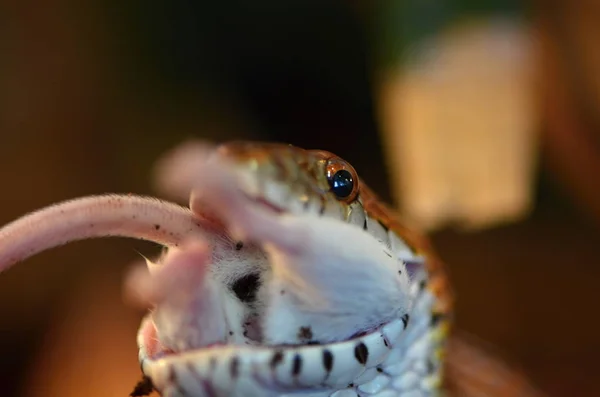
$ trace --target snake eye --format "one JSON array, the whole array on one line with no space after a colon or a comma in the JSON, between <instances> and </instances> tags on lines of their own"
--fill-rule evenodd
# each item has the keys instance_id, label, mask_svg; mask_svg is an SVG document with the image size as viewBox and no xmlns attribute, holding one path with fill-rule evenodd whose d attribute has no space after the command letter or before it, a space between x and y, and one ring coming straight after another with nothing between
<instances>
[{"instance_id":1,"label":"snake eye","mask_svg":"<svg viewBox=\"0 0 600 397\"><path fill-rule=\"evenodd\" d=\"M353 190L354 182L352 175L349 171L345 170L338 170L333 176L330 183L332 192L339 198L347 198L351 194Z\"/></svg>"},{"instance_id":2,"label":"snake eye","mask_svg":"<svg viewBox=\"0 0 600 397\"><path fill-rule=\"evenodd\" d=\"M340 200L348 202L352 201L355 198L358 191L358 178L354 169L346 162L338 158L336 158L329 161L327 165L327 177L330 187L331 192Z\"/></svg>"}]
</instances>

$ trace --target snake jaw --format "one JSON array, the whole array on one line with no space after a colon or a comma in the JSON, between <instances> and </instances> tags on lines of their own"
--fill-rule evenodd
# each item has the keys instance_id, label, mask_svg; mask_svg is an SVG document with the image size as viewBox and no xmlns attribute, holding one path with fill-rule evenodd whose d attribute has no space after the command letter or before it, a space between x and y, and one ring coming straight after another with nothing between
<instances>
[{"instance_id":1,"label":"snake jaw","mask_svg":"<svg viewBox=\"0 0 600 397\"><path fill-rule=\"evenodd\" d=\"M370 332L340 342L318 345L274 346L249 346L217 345L176 354L157 355L152 323L148 316L142 323L138 336L139 356L144 374L149 377L164 396L242 396L246 397L279 396L338 396L337 392L353 392L357 395L368 396L387 389L389 396L400 396L411 391L422 390L427 396L436 395L433 391L439 387L439 377L438 364L430 361L422 361L436 345L438 336L430 331L430 324L425 315L431 308L435 298L418 282L411 286L410 293L416 303L412 313L415 320L404 317L390 322ZM409 379L421 379L419 384Z\"/></svg>"},{"instance_id":2,"label":"snake jaw","mask_svg":"<svg viewBox=\"0 0 600 397\"><path fill-rule=\"evenodd\" d=\"M347 387L357 388L385 369L379 367L399 343L400 336L409 323L414 297L410 295L408 273L402 261L392 258L390 247L377 238L351 223L342 211L329 213L316 207L317 212L309 212L308 195L291 201L288 187L277 182L239 177L239 173L224 163L206 162L202 173L195 177L191 209L205 211L209 207L234 239L244 238L243 250L257 246L267 254L270 264L262 267L261 286L257 292L260 325L259 340L248 338L241 344L229 340L227 345L211 344L164 355L149 340L151 323L145 322L140 331L140 354L145 374L150 376L163 391L186 384L178 374L182 371L204 378L187 385L195 391L199 385L210 385L211 390L232 386L212 395L236 395L237 381L247 386L249 382L263 391L256 396L275 391L279 393L313 389L334 390ZM210 367L224 365L223 360L228 363L230 377L243 379L214 379L217 370ZM228 270L216 264L214 274ZM262 182L262 194L255 194L255 189ZM237 321L247 322L242 315Z\"/></svg>"},{"instance_id":3,"label":"snake jaw","mask_svg":"<svg viewBox=\"0 0 600 397\"><path fill-rule=\"evenodd\" d=\"M144 239L186 251L189 238L209 240L213 264L203 277L216 289L200 288L202 298L218 295L221 306L208 304L200 313L202 321L186 316L194 302L194 296L186 303L186 295L162 295L163 299L177 298L174 312L180 311L182 322L165 320L176 330L192 331L208 318L223 320L226 328L216 327L216 334L232 330L235 338L211 338L207 330L199 339L174 333L170 343L150 314L143 323L138 336L143 371L165 396L288 396L296 392L321 396L354 391L362 396L376 393L384 387L390 396L417 390L428 395L439 388L434 382L440 373L439 347L443 340L443 328L431 312L445 302L429 284L428 277L436 274L434 265L418 266L408 281L408 272L400 258L415 259L414 251L404 241L403 230L373 198L363 184L361 194L351 193L347 201L337 201L329 191L325 173L332 155L325 152L310 152L284 146L270 146L273 151L253 145L248 150L243 146L231 151L238 170L251 169L249 186L232 178L233 184L223 183L231 174L217 169L207 181L217 188L208 199L218 216L203 211L201 194L191 201L192 211L157 199L128 195L113 195L86 197L57 204L30 214L0 229L0 271L41 251L81 239L114 236ZM258 279L263 288L256 292L258 304L249 304L235 294L235 283L254 272L262 275ZM204 150L196 159L201 168L181 167L181 183L192 182L205 165ZM244 336L245 320L258 313L262 329ZM239 247L231 233L237 227L237 233L251 241ZM348 168L338 157L331 172L343 169L347 176ZM231 194L223 194L228 188L241 187ZM286 319L283 315L291 310L294 314ZM194 190L188 186L178 192Z\"/></svg>"},{"instance_id":4,"label":"snake jaw","mask_svg":"<svg viewBox=\"0 0 600 397\"><path fill-rule=\"evenodd\" d=\"M194 184L195 197L192 201L194 207L208 206L221 219L229 234L257 245L267 254L270 263L260 267L262 285L257 285L258 305L253 305L252 309L264 310L266 334L264 342L272 344L318 341L323 342L345 339L354 333L370 329L408 312L411 304L405 292L408 288L408 276L403 263L393 258L389 251L378 239L355 226L335 219L307 214L293 214L273 203L272 195L250 196L244 182L229 165L223 162L207 161L202 171L197 173ZM221 266L216 262L214 273L230 272L232 264ZM345 291L352 291L354 296L346 296ZM228 253L222 252L220 261ZM238 262L248 259L240 256ZM323 316L322 322L315 320ZM302 333L311 335L298 337Z\"/></svg>"},{"instance_id":5,"label":"snake jaw","mask_svg":"<svg viewBox=\"0 0 600 397\"><path fill-rule=\"evenodd\" d=\"M152 379L155 387L165 395L236 396L294 395L297 391L305 395L308 391L331 394L340 389L356 390L360 387L365 390L372 390L374 378L390 378L400 373L399 365L406 361L402 357L405 350L403 339L421 333L424 329L407 328L406 318L395 320L368 333L345 341L321 345L285 346L276 347L219 345L155 358L150 357L150 347L145 338L151 335L149 318L143 321L138 338L140 362L144 373ZM215 394L207 394L205 390L206 384Z\"/></svg>"}]
</instances>

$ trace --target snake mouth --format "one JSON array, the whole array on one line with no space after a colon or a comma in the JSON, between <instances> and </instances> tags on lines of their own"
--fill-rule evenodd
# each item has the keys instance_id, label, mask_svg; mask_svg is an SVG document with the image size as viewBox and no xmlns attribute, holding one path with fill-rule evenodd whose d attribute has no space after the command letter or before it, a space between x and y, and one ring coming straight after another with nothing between
<instances>
[{"instance_id":1,"label":"snake mouth","mask_svg":"<svg viewBox=\"0 0 600 397\"><path fill-rule=\"evenodd\" d=\"M215 387L230 388L239 378L250 379L264 390L340 389L360 381L357 377L368 369L372 376L398 343L400 335L408 325L412 299L409 293L410 284L404 264L395 259L385 241L388 232L381 227L367 232L367 226L372 225L358 200L352 205L338 200L324 189L313 189L299 180L282 180L215 162L205 164L202 173L196 176L190 207L195 214L209 214L223 229L207 237L215 242L208 280L213 289L205 288L206 294L213 294L211 307L204 306L205 313L179 316L181 334L168 334L175 321L157 322L155 318L159 308L148 316L140 328L138 340L143 371L160 388L181 386L180 371ZM182 334L191 338L181 344L174 339ZM234 393L207 393L205 395L239 395ZM198 305L193 302L187 307L197 309Z\"/></svg>"},{"instance_id":2,"label":"snake mouth","mask_svg":"<svg viewBox=\"0 0 600 397\"><path fill-rule=\"evenodd\" d=\"M196 167L178 167L191 173L179 181L183 190L187 177L194 173L190 208L150 197L114 194L84 197L59 203L25 216L0 229L0 271L42 251L82 239L116 236L149 240L169 248L159 266L133 274L139 282L131 285L153 308L143 322L138 335L139 353L143 371L161 391L171 387L164 395L241 396L272 396L275 389L298 390L320 388L338 389L365 382L368 377L399 364L396 345L411 342L410 337L400 338L409 321L409 313L430 313L431 300L420 309L415 309L417 281L410 284L406 267L398 260L405 251L403 241L375 218L371 218L360 197L347 202L328 193L323 163L294 176L298 164L289 167L285 180L263 171L265 166L241 168L250 172L253 185L249 186L229 172L228 167L205 158ZM421 315L413 323L413 329L427 330L429 316ZM208 199L215 216L198 210L202 199ZM429 347L428 341L414 345L418 356ZM255 392L247 392L249 378L259 387ZM197 188L207 196L194 198ZM343 172L341 181L353 181ZM176 271L167 277L168 269Z\"/></svg>"},{"instance_id":3,"label":"snake mouth","mask_svg":"<svg viewBox=\"0 0 600 397\"><path fill-rule=\"evenodd\" d=\"M310 391L327 393L342 389L356 390L379 375L389 378L388 370L403 352L404 335L409 333L409 315L405 314L373 323L367 327L356 324L348 324L343 333L336 334L335 338L319 339L319 326L324 325L328 329L327 319L336 315L324 315L320 321L308 327L295 328L298 333L294 343L269 340L262 328L266 317L273 314L264 312L264 307L255 303L255 299L260 300L256 280L249 276L255 271L248 271L229 283L228 297L235 296L237 300L228 299L229 308L237 308L229 318L226 338L213 342L180 350L170 349L161 344L159 334L150 313L143 321L138 334L139 356L144 374L151 380L154 387L165 394L169 390L176 390L176 395L239 396L268 396ZM244 194L244 206L252 206L272 217L295 215L289 208L305 207L293 202L289 207L267 197ZM232 240L227 250L219 253L223 262L223 255L238 255L242 250L245 259L251 257L253 252L265 254L262 249L245 243L241 250L236 250L236 244L227 225L227 220L223 220L223 235ZM264 262L253 268L270 269L270 264L263 255ZM292 313L286 321L293 321L302 316ZM412 328L426 329L427 323L422 322ZM239 301L250 304L244 307L248 310L240 310ZM277 293L275 299L283 299L287 294L282 296ZM337 219L335 224L344 224L343 219ZM309 216L324 217L317 212ZM206 321L219 320L207 317ZM330 326L334 330L335 319ZM295 242L302 245L307 242Z\"/></svg>"},{"instance_id":4,"label":"snake mouth","mask_svg":"<svg viewBox=\"0 0 600 397\"><path fill-rule=\"evenodd\" d=\"M145 359L157 360L167 357L174 357L219 349L228 346L239 346L235 344L227 342L216 342L208 344L198 348L180 351L176 351L163 347L159 340L156 327L150 317L147 317L142 323L138 333L139 346L143 351L143 355ZM297 351L304 347L320 346L323 348L346 342L359 341L365 337L374 335L384 327L392 322L391 321L367 331L360 331L348 338L334 342L328 343L309 342L302 344L288 344L266 345L258 343L247 343L245 348L276 351L289 350ZM391 345L391 341L386 341L385 345ZM403 327L407 319L407 316L403 321Z\"/></svg>"},{"instance_id":5,"label":"snake mouth","mask_svg":"<svg viewBox=\"0 0 600 397\"><path fill-rule=\"evenodd\" d=\"M404 353L402 347L407 341L424 332L426 324L419 324L407 330L407 317L392 321L373 330L342 341L318 345L240 346L225 344L215 344L192 350L178 353L162 349L157 340L155 327L147 316L143 321L138 334L139 357L143 373L150 380L152 387L164 393L168 390L176 390L182 395L196 395L220 396L233 395L256 396L278 395L282 393L331 391L343 389L355 390L362 385L371 381L379 374L389 378L398 368L388 372Z\"/></svg>"},{"instance_id":6,"label":"snake mouth","mask_svg":"<svg viewBox=\"0 0 600 397\"><path fill-rule=\"evenodd\" d=\"M242 257L248 263L248 258L261 256L264 262L250 266L248 271L238 273L237 278L224 283L228 288L226 292L225 312L229 312L224 338L183 349L172 349L162 344L159 331L150 313L143 322L138 333L139 356L144 373L150 378L157 389L164 390L176 384L180 388L182 381L179 368L185 368L185 372L215 387L224 385L223 379L215 380L214 376L221 367L232 383L241 378L248 379L261 390L284 391L307 389L334 389L354 384L362 372L377 373L383 369L377 369L391 353L409 319L408 315L372 325L367 328L356 327L354 331L333 339L322 341L312 335L313 327L298 327L298 338L292 343L273 341L265 337L262 327L265 317L264 306L255 302L261 298L257 289L265 279L261 275L254 277L256 269L268 272L269 265L263 249L252 244L244 243L242 249L233 237L226 220L218 219L222 224L222 230L212 229L219 242L230 241L216 255L222 263L226 263L230 266L245 266L249 263L232 264L227 258ZM278 217L293 214L289 208L305 207L300 203L292 203L288 206L264 196L244 194L244 206L251 206L271 216ZM222 320L214 317L207 317L206 322ZM220 267L217 263L215 272L218 277ZM248 395L267 395L262 392L257 394ZM200 328L208 324L199 324Z\"/></svg>"},{"instance_id":7,"label":"snake mouth","mask_svg":"<svg viewBox=\"0 0 600 397\"><path fill-rule=\"evenodd\" d=\"M267 253L260 244L244 242L235 238L227 223L218 213L212 212L202 222L207 221L211 227L206 229L210 233L213 246L213 252L210 264L212 275L208 282L225 291L218 297L225 302L217 311L210 311L211 316L201 317L203 321L195 321L194 325L200 328L225 317L225 327L220 328L224 335L210 342L192 343L176 343L176 348L161 344L160 332L157 331L157 324L153 321L146 323L140 331L141 342L145 347L149 358L158 358L166 356L174 356L196 350L205 350L220 346L232 345L259 346L277 349L293 346L308 346L322 343L314 339L310 327L301 327L298 331L298 339L290 343L271 343L264 339L262 321L266 315L264 302L260 302L259 291L266 281L265 274L271 271ZM242 190L240 195L246 208L251 207L271 216L292 215L291 210L283 205L263 195L248 194L246 190ZM334 341L338 342L366 335L376 327L371 327L367 330L361 330L350 336ZM194 303L180 310L190 310L189 318L197 317L198 313L190 313L200 306ZM286 203L292 202L287 198Z\"/></svg>"}]
</instances>

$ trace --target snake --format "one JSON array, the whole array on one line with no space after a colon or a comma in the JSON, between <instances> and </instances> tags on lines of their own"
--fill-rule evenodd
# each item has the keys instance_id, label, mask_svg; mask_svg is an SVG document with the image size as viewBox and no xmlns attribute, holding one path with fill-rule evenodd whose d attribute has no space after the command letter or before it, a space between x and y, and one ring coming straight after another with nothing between
<instances>
[{"instance_id":1,"label":"snake","mask_svg":"<svg viewBox=\"0 0 600 397\"><path fill-rule=\"evenodd\" d=\"M47 249L82 239L115 236L148 240L162 245L165 251L130 274L128 286L151 307L142 321L137 337L143 379L131 395L140 396L155 391L166 397L202 396L345 397L513 396L534 397L543 395L527 378L485 344L454 328L454 294L447 269L427 237L404 223L401 216L370 189L350 163L329 151L305 149L282 143L235 141L214 146L203 142L188 142L168 153L158 165L158 187L174 200L128 194L108 194L71 199L30 213L0 228L0 272ZM176 203L174 199L189 200L189 206Z\"/></svg>"}]
</instances>

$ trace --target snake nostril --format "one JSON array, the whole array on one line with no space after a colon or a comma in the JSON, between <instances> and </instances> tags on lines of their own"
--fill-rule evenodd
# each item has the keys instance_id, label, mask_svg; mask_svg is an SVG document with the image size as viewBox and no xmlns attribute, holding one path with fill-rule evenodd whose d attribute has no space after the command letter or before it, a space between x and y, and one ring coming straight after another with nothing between
<instances>
[{"instance_id":1,"label":"snake nostril","mask_svg":"<svg viewBox=\"0 0 600 397\"><path fill-rule=\"evenodd\" d=\"M248 302L250 303L256 300L257 291L261 284L259 274L255 273L251 273L242 277L234 282L231 286L232 290L239 299L243 302Z\"/></svg>"}]
</instances>

